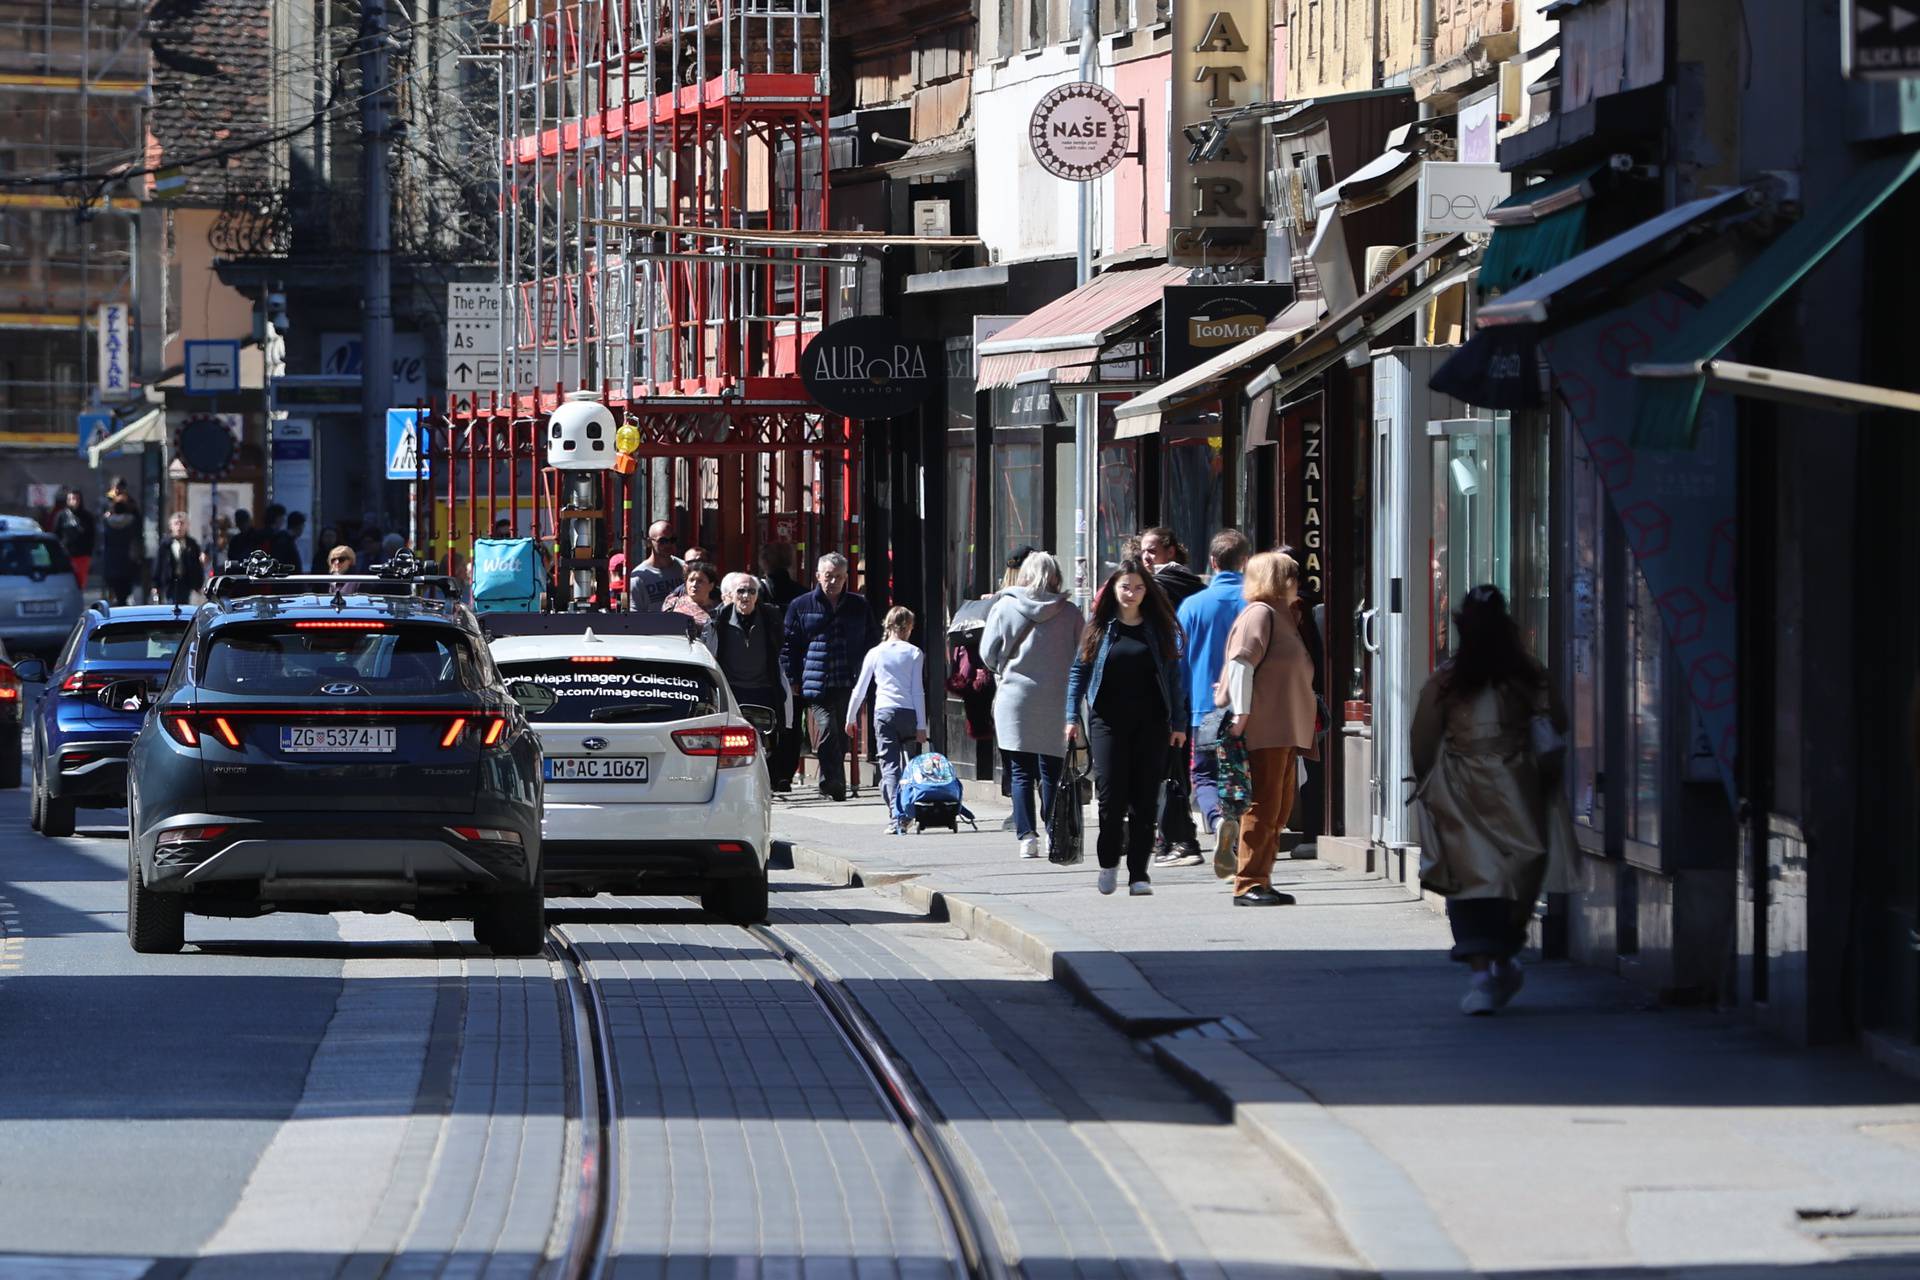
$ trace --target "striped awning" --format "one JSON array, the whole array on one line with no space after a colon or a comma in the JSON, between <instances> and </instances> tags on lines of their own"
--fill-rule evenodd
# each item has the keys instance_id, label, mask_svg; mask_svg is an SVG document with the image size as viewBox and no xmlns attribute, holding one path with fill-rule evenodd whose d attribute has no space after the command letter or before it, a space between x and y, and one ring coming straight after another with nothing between
<instances>
[{"instance_id":1,"label":"striped awning","mask_svg":"<svg viewBox=\"0 0 1920 1280\"><path fill-rule=\"evenodd\" d=\"M1188 268L1161 263L1141 268L1109 270L1033 312L980 345L979 391L1015 385L1022 374L1051 370L1055 385L1093 381L1102 349L1148 308L1159 306L1165 286L1187 282Z\"/></svg>"}]
</instances>

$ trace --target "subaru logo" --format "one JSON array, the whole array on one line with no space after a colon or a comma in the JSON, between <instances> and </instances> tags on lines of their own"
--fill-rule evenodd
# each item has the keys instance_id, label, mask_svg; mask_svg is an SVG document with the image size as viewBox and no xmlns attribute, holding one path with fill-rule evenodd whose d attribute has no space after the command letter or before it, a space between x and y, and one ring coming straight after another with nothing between
<instances>
[{"instance_id":1,"label":"subaru logo","mask_svg":"<svg viewBox=\"0 0 1920 1280\"><path fill-rule=\"evenodd\" d=\"M597 736L584 738L581 743L584 749L590 751L597 751L605 749L608 744L606 739Z\"/></svg>"},{"instance_id":2,"label":"subaru logo","mask_svg":"<svg viewBox=\"0 0 1920 1280\"><path fill-rule=\"evenodd\" d=\"M358 684L340 682L324 684L320 689L322 694L339 696L361 694L365 694L366 690Z\"/></svg>"}]
</instances>

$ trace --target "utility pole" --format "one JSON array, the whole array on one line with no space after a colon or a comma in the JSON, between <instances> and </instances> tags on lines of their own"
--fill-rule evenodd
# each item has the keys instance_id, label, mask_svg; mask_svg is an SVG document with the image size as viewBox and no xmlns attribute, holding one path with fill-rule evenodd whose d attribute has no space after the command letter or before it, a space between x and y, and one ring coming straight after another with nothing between
<instances>
[{"instance_id":1,"label":"utility pole","mask_svg":"<svg viewBox=\"0 0 1920 1280\"><path fill-rule=\"evenodd\" d=\"M361 332L362 395L361 403L368 469L366 509L386 514L386 414L392 394L391 200L388 174L391 94L387 0L362 0L361 45L363 233L363 310Z\"/></svg>"},{"instance_id":2,"label":"utility pole","mask_svg":"<svg viewBox=\"0 0 1920 1280\"><path fill-rule=\"evenodd\" d=\"M1075 459L1074 602L1084 612L1093 592L1091 578L1097 570L1098 547L1095 541L1097 486L1094 480L1097 454L1097 397L1085 393L1075 396ZM1091 277L1095 231L1094 224L1093 181L1080 181L1077 188L1076 287L1084 286ZM1098 76L1096 0L1079 0L1079 79L1092 82ZM1097 357L1092 379L1098 381Z\"/></svg>"}]
</instances>

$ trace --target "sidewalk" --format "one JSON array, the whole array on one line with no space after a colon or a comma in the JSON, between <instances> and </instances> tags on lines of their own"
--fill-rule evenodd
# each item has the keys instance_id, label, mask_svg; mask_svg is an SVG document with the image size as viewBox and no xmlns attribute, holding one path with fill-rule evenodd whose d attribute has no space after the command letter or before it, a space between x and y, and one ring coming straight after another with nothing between
<instances>
[{"instance_id":1,"label":"sidewalk","mask_svg":"<svg viewBox=\"0 0 1920 1280\"><path fill-rule=\"evenodd\" d=\"M1018 859L1000 809L977 805L981 832L886 837L876 796L836 806L809 795L776 807L775 834L794 842L796 869L835 883L853 877L937 912L1073 988L1319 1188L1358 1253L1383 1275L1427 1278L1460 1274L1685 1276L1690 1280L1799 1276L1920 1276L1920 1087L1877 1069L1852 1049L1798 1050L1762 1036L1736 1014L1658 1008L1621 978L1564 963L1535 964L1516 1004L1494 1018L1467 1019L1457 1011L1465 970L1446 961L1447 924L1399 886L1314 862L1281 862L1275 879L1300 898L1295 908L1236 909L1208 866L1155 871L1155 897L1096 894L1093 857L1073 869Z\"/></svg>"}]
</instances>

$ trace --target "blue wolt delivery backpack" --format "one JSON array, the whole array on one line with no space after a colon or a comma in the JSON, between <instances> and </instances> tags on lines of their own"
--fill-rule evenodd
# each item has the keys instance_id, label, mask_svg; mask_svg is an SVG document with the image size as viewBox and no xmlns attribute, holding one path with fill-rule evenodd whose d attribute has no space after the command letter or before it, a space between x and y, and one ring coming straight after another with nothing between
<instances>
[{"instance_id":1,"label":"blue wolt delivery backpack","mask_svg":"<svg viewBox=\"0 0 1920 1280\"><path fill-rule=\"evenodd\" d=\"M476 613L501 612L533 612L539 610L545 587L543 567L532 538L480 539L474 543L472 604Z\"/></svg>"},{"instance_id":2,"label":"blue wolt delivery backpack","mask_svg":"<svg viewBox=\"0 0 1920 1280\"><path fill-rule=\"evenodd\" d=\"M977 830L974 817L962 802L962 783L946 756L936 752L925 752L907 761L897 795L895 818L902 823L912 820L921 832L938 825L957 832L959 821L964 820Z\"/></svg>"}]
</instances>

